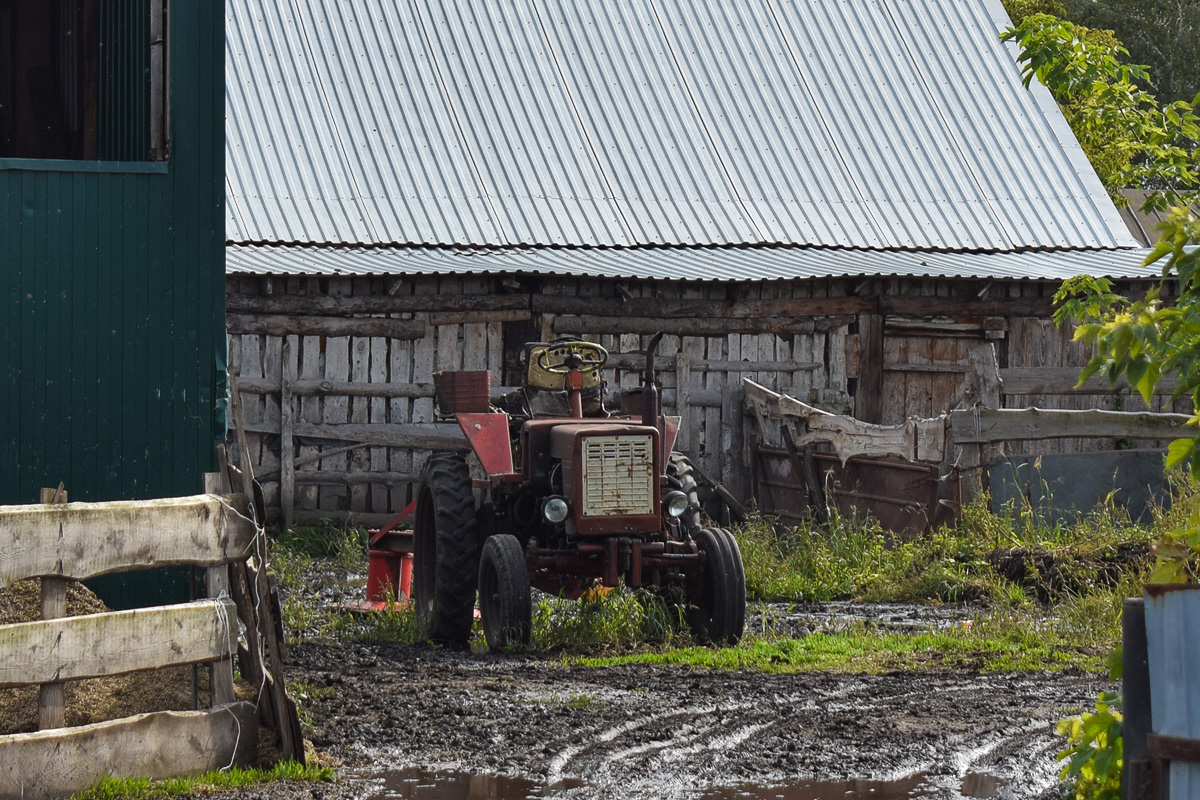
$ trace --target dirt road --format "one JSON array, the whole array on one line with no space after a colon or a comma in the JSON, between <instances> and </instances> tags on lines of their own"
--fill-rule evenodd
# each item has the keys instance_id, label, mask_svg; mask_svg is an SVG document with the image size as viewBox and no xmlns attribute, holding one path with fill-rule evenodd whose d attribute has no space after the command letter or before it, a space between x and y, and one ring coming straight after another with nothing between
<instances>
[{"instance_id":1,"label":"dirt road","mask_svg":"<svg viewBox=\"0 0 1200 800\"><path fill-rule=\"evenodd\" d=\"M825 797L819 793L758 792L753 786L795 787L809 781L876 779L875 785L837 784L829 790L840 797L1048 797L1057 771L1054 754L1062 746L1052 727L1065 712L1085 707L1102 686L1094 676L1061 673L832 675L815 673L785 676L744 673L713 673L673 667L582 668L516 656L473 655L400 645L335 647L306 645L290 648L290 678L305 684L316 746L343 761L343 783L315 790L325 800L340 797L541 797L539 786L555 786L554 796L568 798ZM385 774L405 767L522 776L533 783L476 793L416 793L421 780ZM296 796L283 788L265 797Z\"/></svg>"}]
</instances>

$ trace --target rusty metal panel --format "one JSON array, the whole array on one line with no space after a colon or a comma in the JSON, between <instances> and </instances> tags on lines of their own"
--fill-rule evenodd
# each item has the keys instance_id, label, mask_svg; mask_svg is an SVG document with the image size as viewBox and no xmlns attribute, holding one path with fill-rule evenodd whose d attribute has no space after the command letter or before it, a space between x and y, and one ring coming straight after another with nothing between
<instances>
[{"instance_id":1,"label":"rusty metal panel","mask_svg":"<svg viewBox=\"0 0 1200 800\"><path fill-rule=\"evenodd\" d=\"M833 453L814 452L813 457L827 502L842 515L861 519L869 516L878 520L884 529L895 532L922 532L951 519L957 504L940 502L940 497L957 498L958 475L954 472L947 480L950 484L942 491L939 465L910 463L901 460L852 458L844 465ZM756 472L757 501L764 512L781 516L785 521L796 522L813 515L813 498L801 471L785 450L760 446L757 451Z\"/></svg>"}]
</instances>

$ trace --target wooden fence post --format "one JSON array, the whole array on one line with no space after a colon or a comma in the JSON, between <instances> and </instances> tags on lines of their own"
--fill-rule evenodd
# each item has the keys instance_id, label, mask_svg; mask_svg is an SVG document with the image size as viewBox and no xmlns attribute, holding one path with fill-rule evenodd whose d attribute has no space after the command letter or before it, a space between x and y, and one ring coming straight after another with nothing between
<instances>
[{"instance_id":1,"label":"wooden fence post","mask_svg":"<svg viewBox=\"0 0 1200 800\"><path fill-rule=\"evenodd\" d=\"M39 688L39 730L44 730L65 727L65 683L42 684ZM46 620L60 618L66 616L67 596L67 581L61 578L43 577L41 581L41 619ZM67 495L61 482L57 488L42 488L40 492L40 501L44 504L64 504L68 502Z\"/></svg>"}]
</instances>

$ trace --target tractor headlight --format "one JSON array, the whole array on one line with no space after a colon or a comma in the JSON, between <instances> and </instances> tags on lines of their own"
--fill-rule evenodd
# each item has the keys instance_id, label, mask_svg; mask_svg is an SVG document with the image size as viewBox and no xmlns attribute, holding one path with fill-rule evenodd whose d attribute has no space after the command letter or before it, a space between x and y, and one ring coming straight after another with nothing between
<instances>
[{"instance_id":1,"label":"tractor headlight","mask_svg":"<svg viewBox=\"0 0 1200 800\"><path fill-rule=\"evenodd\" d=\"M565 499L559 496L552 496L545 499L542 505L542 514L545 519L552 524L559 524L566 520L570 512L570 508Z\"/></svg>"},{"instance_id":2,"label":"tractor headlight","mask_svg":"<svg viewBox=\"0 0 1200 800\"><path fill-rule=\"evenodd\" d=\"M689 497L684 493L678 490L669 492L664 500L664 504L667 512L670 517L677 518L683 515L687 510L689 506Z\"/></svg>"}]
</instances>

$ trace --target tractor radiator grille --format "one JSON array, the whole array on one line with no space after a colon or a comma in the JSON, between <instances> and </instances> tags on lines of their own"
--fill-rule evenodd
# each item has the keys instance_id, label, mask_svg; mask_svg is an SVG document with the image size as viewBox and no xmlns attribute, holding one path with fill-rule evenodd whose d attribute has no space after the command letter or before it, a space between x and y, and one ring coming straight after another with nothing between
<instances>
[{"instance_id":1,"label":"tractor radiator grille","mask_svg":"<svg viewBox=\"0 0 1200 800\"><path fill-rule=\"evenodd\" d=\"M591 436L582 440L582 512L585 517L620 515L646 515L654 513L654 480L653 437L648 435L631 436Z\"/></svg>"}]
</instances>

